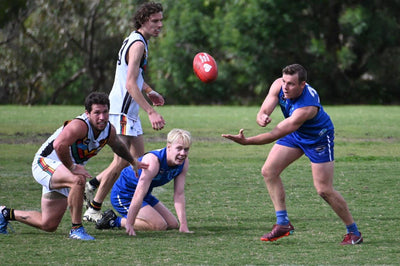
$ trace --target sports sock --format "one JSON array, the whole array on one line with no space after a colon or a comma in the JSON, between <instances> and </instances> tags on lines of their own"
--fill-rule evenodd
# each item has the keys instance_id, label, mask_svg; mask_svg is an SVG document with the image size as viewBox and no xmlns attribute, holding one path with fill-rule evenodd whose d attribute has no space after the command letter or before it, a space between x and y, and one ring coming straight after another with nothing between
<instances>
[{"instance_id":1,"label":"sports sock","mask_svg":"<svg viewBox=\"0 0 400 266\"><path fill-rule=\"evenodd\" d=\"M94 178L92 178L89 182L90 185L96 188L99 188L97 187L101 184L100 183L95 176Z\"/></svg>"},{"instance_id":2,"label":"sports sock","mask_svg":"<svg viewBox=\"0 0 400 266\"><path fill-rule=\"evenodd\" d=\"M3 215L6 221L11 220L15 220L15 218L14 209L10 208L4 208L2 211L2 215Z\"/></svg>"},{"instance_id":3,"label":"sports sock","mask_svg":"<svg viewBox=\"0 0 400 266\"><path fill-rule=\"evenodd\" d=\"M81 227L82 225L82 223L76 224L72 223L72 229L77 229Z\"/></svg>"},{"instance_id":4,"label":"sports sock","mask_svg":"<svg viewBox=\"0 0 400 266\"><path fill-rule=\"evenodd\" d=\"M279 225L287 225L289 224L289 220L288 215L286 210L282 210L280 211L276 211L277 222L275 222Z\"/></svg>"},{"instance_id":5,"label":"sports sock","mask_svg":"<svg viewBox=\"0 0 400 266\"><path fill-rule=\"evenodd\" d=\"M347 231L347 233L353 233L355 235L359 236L361 235L359 231L358 230L356 223L352 223L354 224L346 225Z\"/></svg>"},{"instance_id":6,"label":"sports sock","mask_svg":"<svg viewBox=\"0 0 400 266\"><path fill-rule=\"evenodd\" d=\"M99 203L93 200L90 204L90 207L94 209L95 210L100 211L102 206L102 203Z\"/></svg>"},{"instance_id":7,"label":"sports sock","mask_svg":"<svg viewBox=\"0 0 400 266\"><path fill-rule=\"evenodd\" d=\"M118 216L115 220L114 227L120 228L121 226L121 221L122 217Z\"/></svg>"}]
</instances>

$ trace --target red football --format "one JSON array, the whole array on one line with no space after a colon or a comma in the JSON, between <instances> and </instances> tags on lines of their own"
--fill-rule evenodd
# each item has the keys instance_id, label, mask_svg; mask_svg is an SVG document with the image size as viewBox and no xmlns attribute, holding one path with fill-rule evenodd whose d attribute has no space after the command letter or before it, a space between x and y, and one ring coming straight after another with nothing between
<instances>
[{"instance_id":1,"label":"red football","mask_svg":"<svg viewBox=\"0 0 400 266\"><path fill-rule=\"evenodd\" d=\"M218 73L217 63L216 62L212 56L204 52L203 52L196 54L196 55L193 60L193 68L194 72L201 81L205 83L209 83L214 81L217 79Z\"/></svg>"}]
</instances>

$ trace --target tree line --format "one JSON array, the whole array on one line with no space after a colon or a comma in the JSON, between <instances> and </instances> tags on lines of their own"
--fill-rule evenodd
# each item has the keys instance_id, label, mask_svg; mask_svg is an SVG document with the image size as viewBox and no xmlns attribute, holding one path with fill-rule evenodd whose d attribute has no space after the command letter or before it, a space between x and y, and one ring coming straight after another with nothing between
<instances>
[{"instance_id":1,"label":"tree line","mask_svg":"<svg viewBox=\"0 0 400 266\"><path fill-rule=\"evenodd\" d=\"M148 83L164 96L168 104L260 104L273 81L280 76L283 67L292 63L301 63L308 71L308 81L320 94L323 103L334 104L398 104L400 97L400 76L398 72L400 61L400 0L313 0L303 1L267 0L160 0L164 8L164 27L160 36L150 40L149 64L146 76ZM137 6L145 1L119 0L15 0L0 2L0 104L81 104L85 96L92 91L109 92L112 86L117 55L123 39L134 29L132 18ZM218 79L212 84L201 83L193 73L192 60L197 52L207 52L216 59L219 71Z\"/></svg>"}]
</instances>

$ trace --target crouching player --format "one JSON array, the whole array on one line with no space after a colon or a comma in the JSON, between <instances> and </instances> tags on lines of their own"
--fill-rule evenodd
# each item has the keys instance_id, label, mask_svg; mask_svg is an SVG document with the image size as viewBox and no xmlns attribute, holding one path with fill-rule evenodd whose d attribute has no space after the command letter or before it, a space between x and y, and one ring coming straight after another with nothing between
<instances>
[{"instance_id":1,"label":"crouching player","mask_svg":"<svg viewBox=\"0 0 400 266\"><path fill-rule=\"evenodd\" d=\"M7 227L10 221L17 221L48 232L54 232L61 222L68 206L71 215L72 225L69 238L83 240L95 240L92 236L87 233L82 225L82 204L86 178L92 177L85 168L87 161L98 153L106 144L110 146L114 152L123 158L136 168L148 167L144 164L136 161L130 153L127 147L118 137L115 128L109 123L109 110L110 104L107 93L93 92L86 97L85 104L85 113L70 121L65 122L64 126L60 127L39 149L32 163L32 172L35 180L43 186L43 192L41 200L41 212L35 211L24 211L0 206L0 234L8 234Z\"/></svg>"},{"instance_id":2,"label":"crouching player","mask_svg":"<svg viewBox=\"0 0 400 266\"><path fill-rule=\"evenodd\" d=\"M119 178L113 186L111 193L111 202L113 207L123 217L118 217L111 209L104 212L103 217L96 224L96 229L107 229L115 227L124 227L128 235L136 235L135 230L140 231L158 231L172 229L179 229L180 232L191 233L188 228L186 216L184 188L186 176L189 166L189 162L188 155L192 140L189 132L181 129L173 129L168 134L166 147L158 150L154 150L147 153L137 160L148 165L148 169L139 169L137 177L131 167L125 168L121 173ZM162 186L172 180L174 180L174 204L178 220L164 204L151 194L154 187Z\"/></svg>"}]
</instances>

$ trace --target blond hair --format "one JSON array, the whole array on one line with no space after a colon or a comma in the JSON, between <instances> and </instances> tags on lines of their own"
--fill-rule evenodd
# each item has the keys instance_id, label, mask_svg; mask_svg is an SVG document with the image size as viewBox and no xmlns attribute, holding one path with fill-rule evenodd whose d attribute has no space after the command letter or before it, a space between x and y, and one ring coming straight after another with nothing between
<instances>
[{"instance_id":1,"label":"blond hair","mask_svg":"<svg viewBox=\"0 0 400 266\"><path fill-rule=\"evenodd\" d=\"M190 132L187 131L182 129L172 129L168 134L167 139L167 143L170 144L180 141L182 142L182 144L188 147L190 147L192 142L192 140Z\"/></svg>"}]
</instances>

